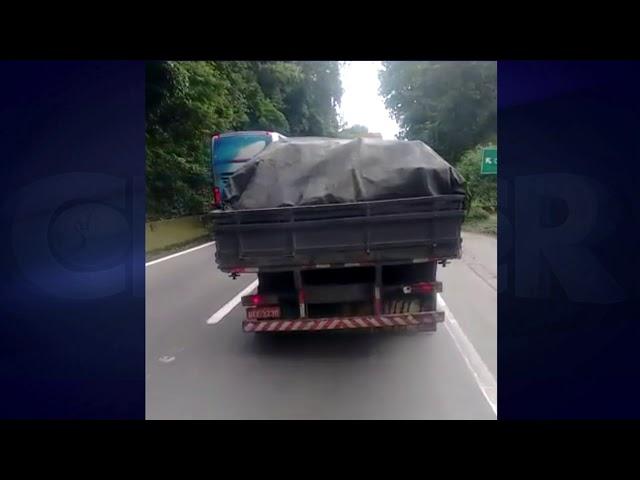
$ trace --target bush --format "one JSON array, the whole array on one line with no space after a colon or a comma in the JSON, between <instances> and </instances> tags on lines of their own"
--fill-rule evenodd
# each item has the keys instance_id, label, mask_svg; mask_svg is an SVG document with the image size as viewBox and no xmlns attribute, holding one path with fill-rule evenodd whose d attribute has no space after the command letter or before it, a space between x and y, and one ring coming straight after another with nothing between
<instances>
[{"instance_id":1,"label":"bush","mask_svg":"<svg viewBox=\"0 0 640 480\"><path fill-rule=\"evenodd\" d=\"M467 215L468 218L480 218L484 213L486 218L489 214L497 212L497 175L481 175L482 148L490 145L480 145L475 148L465 151L458 162L457 170L462 174L466 181L466 187L468 196Z\"/></svg>"},{"instance_id":2,"label":"bush","mask_svg":"<svg viewBox=\"0 0 640 480\"><path fill-rule=\"evenodd\" d=\"M275 130L286 135L332 136L338 129L338 107L342 92L337 61L297 62L235 61L155 61L147 63L146 90L146 182L147 219L155 219L200 214L207 211L212 200L212 185L210 143L212 133L242 130Z\"/></svg>"},{"instance_id":3,"label":"bush","mask_svg":"<svg viewBox=\"0 0 640 480\"><path fill-rule=\"evenodd\" d=\"M490 214L485 210L481 208L474 206L473 206L467 211L466 218L468 220L484 220L490 217Z\"/></svg>"}]
</instances>

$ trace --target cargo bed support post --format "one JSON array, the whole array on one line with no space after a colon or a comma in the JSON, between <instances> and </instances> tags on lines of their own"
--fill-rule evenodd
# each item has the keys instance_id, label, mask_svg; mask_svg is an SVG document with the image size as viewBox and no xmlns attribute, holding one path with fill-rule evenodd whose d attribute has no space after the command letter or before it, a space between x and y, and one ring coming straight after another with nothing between
<instances>
[{"instance_id":1,"label":"cargo bed support post","mask_svg":"<svg viewBox=\"0 0 640 480\"><path fill-rule=\"evenodd\" d=\"M306 309L306 305L304 296L304 292L303 288L301 270L299 269L294 269L293 273L294 275L294 284L298 295L299 309L299 318L302 319L307 318Z\"/></svg>"},{"instance_id":2,"label":"cargo bed support post","mask_svg":"<svg viewBox=\"0 0 640 480\"><path fill-rule=\"evenodd\" d=\"M376 318L380 318L381 314L381 297L382 273L382 265L375 263L375 273L374 296L374 311Z\"/></svg>"}]
</instances>

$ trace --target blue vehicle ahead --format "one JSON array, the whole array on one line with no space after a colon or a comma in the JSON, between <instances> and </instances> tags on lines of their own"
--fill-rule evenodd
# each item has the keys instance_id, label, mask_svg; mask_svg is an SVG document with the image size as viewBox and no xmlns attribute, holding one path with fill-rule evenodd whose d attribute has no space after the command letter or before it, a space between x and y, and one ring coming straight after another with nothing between
<instances>
[{"instance_id":1,"label":"blue vehicle ahead","mask_svg":"<svg viewBox=\"0 0 640 480\"><path fill-rule=\"evenodd\" d=\"M214 203L213 207L218 209L222 207L225 201L224 190L228 183L228 178L245 163L266 148L270 143L286 138L277 132L263 131L241 131L213 135L211 142Z\"/></svg>"}]
</instances>

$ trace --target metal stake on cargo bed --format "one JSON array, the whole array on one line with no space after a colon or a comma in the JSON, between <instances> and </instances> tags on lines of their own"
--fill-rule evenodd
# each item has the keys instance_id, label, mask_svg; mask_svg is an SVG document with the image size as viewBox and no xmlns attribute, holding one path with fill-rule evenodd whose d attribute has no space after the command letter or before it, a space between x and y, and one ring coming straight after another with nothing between
<instances>
[{"instance_id":1,"label":"metal stake on cargo bed","mask_svg":"<svg viewBox=\"0 0 640 480\"><path fill-rule=\"evenodd\" d=\"M370 227L369 222L365 222L365 251L367 255L370 255ZM370 206L367 202L367 204L365 204L365 215L368 220L370 216Z\"/></svg>"},{"instance_id":2,"label":"metal stake on cargo bed","mask_svg":"<svg viewBox=\"0 0 640 480\"><path fill-rule=\"evenodd\" d=\"M374 310L375 316L379 319L381 316L382 311L381 304L381 298L382 274L382 268L380 264L375 264L375 273L374 296Z\"/></svg>"},{"instance_id":3,"label":"metal stake on cargo bed","mask_svg":"<svg viewBox=\"0 0 640 480\"><path fill-rule=\"evenodd\" d=\"M294 277L294 284L298 294L299 310L300 319L307 318L306 311L306 306L304 292L302 282L302 277L300 268L293 271Z\"/></svg>"}]
</instances>

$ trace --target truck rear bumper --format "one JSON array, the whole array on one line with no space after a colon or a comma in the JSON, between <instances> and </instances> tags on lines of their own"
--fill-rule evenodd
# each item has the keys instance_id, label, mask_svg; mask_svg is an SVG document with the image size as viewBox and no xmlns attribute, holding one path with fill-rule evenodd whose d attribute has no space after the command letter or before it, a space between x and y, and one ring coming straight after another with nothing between
<instances>
[{"instance_id":1,"label":"truck rear bumper","mask_svg":"<svg viewBox=\"0 0 640 480\"><path fill-rule=\"evenodd\" d=\"M437 311L403 314L388 314L377 316L328 317L324 318L296 319L243 320L243 328L244 332L279 332L333 330L392 329L412 329L422 331L435 331L437 323L444 321L444 312Z\"/></svg>"}]
</instances>

